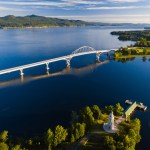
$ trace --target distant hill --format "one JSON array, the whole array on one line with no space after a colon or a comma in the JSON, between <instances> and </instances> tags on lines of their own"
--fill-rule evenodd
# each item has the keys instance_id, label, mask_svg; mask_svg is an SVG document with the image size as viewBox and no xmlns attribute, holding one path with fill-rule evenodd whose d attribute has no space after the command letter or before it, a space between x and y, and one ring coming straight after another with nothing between
<instances>
[{"instance_id":1,"label":"distant hill","mask_svg":"<svg viewBox=\"0 0 150 150\"><path fill-rule=\"evenodd\" d=\"M1 17L0 18L0 28L21 28L38 27L55 27L72 26L139 26L145 28L143 27L147 25L145 24L141 24L123 23L112 23L94 22L88 22L80 20L74 20L62 19L47 17L34 15L24 16L25 17L17 16L18 17L11 15L7 15L9 16Z\"/></svg>"},{"instance_id":2,"label":"distant hill","mask_svg":"<svg viewBox=\"0 0 150 150\"><path fill-rule=\"evenodd\" d=\"M0 28L17 28L34 27L47 27L64 26L89 26L93 24L91 23L86 22L79 20L72 20L62 19L46 17L33 15L22 17L17 17L12 15L8 15L10 16L0 17Z\"/></svg>"}]
</instances>

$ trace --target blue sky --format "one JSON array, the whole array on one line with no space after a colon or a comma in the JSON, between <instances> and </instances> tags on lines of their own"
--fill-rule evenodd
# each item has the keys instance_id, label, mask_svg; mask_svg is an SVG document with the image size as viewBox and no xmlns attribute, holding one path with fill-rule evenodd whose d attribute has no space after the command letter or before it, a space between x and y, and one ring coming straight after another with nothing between
<instances>
[{"instance_id":1,"label":"blue sky","mask_svg":"<svg viewBox=\"0 0 150 150\"><path fill-rule=\"evenodd\" d=\"M65 18L70 19L79 19L87 21L104 22L110 22L123 23L127 22L132 23L150 23L150 0L0 0L0 16L12 15L21 16L29 15L33 14L38 15L53 17Z\"/></svg>"}]
</instances>

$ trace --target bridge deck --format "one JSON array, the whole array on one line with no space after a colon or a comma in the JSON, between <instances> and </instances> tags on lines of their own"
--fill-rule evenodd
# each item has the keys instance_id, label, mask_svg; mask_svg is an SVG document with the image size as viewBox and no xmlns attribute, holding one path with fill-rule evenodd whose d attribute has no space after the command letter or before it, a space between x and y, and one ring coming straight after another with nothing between
<instances>
[{"instance_id":1,"label":"bridge deck","mask_svg":"<svg viewBox=\"0 0 150 150\"><path fill-rule=\"evenodd\" d=\"M100 53L104 53L112 51L112 50L95 50L86 52L78 53L77 53L65 56L60 57L47 60L38 62L25 65L20 66L7 69L3 70L0 71L0 75L13 72L29 68L42 65L47 64L58 61L63 60L72 59L74 57L85 55L89 54ZM116 51L115 48L113 51Z\"/></svg>"}]
</instances>

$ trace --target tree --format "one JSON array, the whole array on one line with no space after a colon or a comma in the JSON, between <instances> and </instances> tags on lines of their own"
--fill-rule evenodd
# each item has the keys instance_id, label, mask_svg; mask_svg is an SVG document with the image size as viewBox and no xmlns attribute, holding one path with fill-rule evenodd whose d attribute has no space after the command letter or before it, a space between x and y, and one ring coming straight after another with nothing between
<instances>
[{"instance_id":1,"label":"tree","mask_svg":"<svg viewBox=\"0 0 150 150\"><path fill-rule=\"evenodd\" d=\"M52 145L54 137L54 135L51 129L49 128L46 133L44 138L45 140L45 144L47 145L48 149L49 150L53 149L52 148Z\"/></svg>"},{"instance_id":2,"label":"tree","mask_svg":"<svg viewBox=\"0 0 150 150\"><path fill-rule=\"evenodd\" d=\"M110 114L112 110L113 112L114 110L114 106L112 105L108 105L110 106L105 106L105 110L107 114Z\"/></svg>"},{"instance_id":3,"label":"tree","mask_svg":"<svg viewBox=\"0 0 150 150\"><path fill-rule=\"evenodd\" d=\"M115 115L123 115L124 111L123 113L124 109L120 104L121 103L117 103L115 109L114 107L114 111Z\"/></svg>"},{"instance_id":4,"label":"tree","mask_svg":"<svg viewBox=\"0 0 150 150\"><path fill-rule=\"evenodd\" d=\"M105 145L108 149L112 150L116 150L115 143L117 142L113 139L114 138L110 136L106 136L104 140Z\"/></svg>"},{"instance_id":5,"label":"tree","mask_svg":"<svg viewBox=\"0 0 150 150\"><path fill-rule=\"evenodd\" d=\"M79 138L84 136L85 134L85 127L86 127L85 123L73 123L71 127L71 131L70 129L71 135L71 140L72 142L78 140Z\"/></svg>"},{"instance_id":6,"label":"tree","mask_svg":"<svg viewBox=\"0 0 150 150\"><path fill-rule=\"evenodd\" d=\"M79 130L76 128L74 133L76 141L77 140L80 138Z\"/></svg>"},{"instance_id":7,"label":"tree","mask_svg":"<svg viewBox=\"0 0 150 150\"><path fill-rule=\"evenodd\" d=\"M71 134L71 143L75 142L75 138L73 134Z\"/></svg>"},{"instance_id":8,"label":"tree","mask_svg":"<svg viewBox=\"0 0 150 150\"><path fill-rule=\"evenodd\" d=\"M117 58L118 58L122 56L122 52L121 51L117 51L114 53L114 57Z\"/></svg>"},{"instance_id":9,"label":"tree","mask_svg":"<svg viewBox=\"0 0 150 150\"><path fill-rule=\"evenodd\" d=\"M0 142L0 150L8 150L9 148L7 144L3 142Z\"/></svg>"},{"instance_id":10,"label":"tree","mask_svg":"<svg viewBox=\"0 0 150 150\"><path fill-rule=\"evenodd\" d=\"M89 128L92 124L93 126L94 120L93 113L90 108L91 107L87 106L81 111L81 114L82 122L84 122Z\"/></svg>"},{"instance_id":11,"label":"tree","mask_svg":"<svg viewBox=\"0 0 150 150\"><path fill-rule=\"evenodd\" d=\"M20 145L15 145L15 146L10 149L12 150L22 150Z\"/></svg>"},{"instance_id":12,"label":"tree","mask_svg":"<svg viewBox=\"0 0 150 150\"><path fill-rule=\"evenodd\" d=\"M100 109L97 105L92 105L94 106L90 109L92 110L94 119L98 120L99 119L101 118L102 113Z\"/></svg>"},{"instance_id":13,"label":"tree","mask_svg":"<svg viewBox=\"0 0 150 150\"><path fill-rule=\"evenodd\" d=\"M149 40L148 42L146 38L141 38L140 40L135 43L135 46L141 47L145 47L149 46Z\"/></svg>"},{"instance_id":14,"label":"tree","mask_svg":"<svg viewBox=\"0 0 150 150\"><path fill-rule=\"evenodd\" d=\"M4 131L0 133L0 141L2 142L6 142L8 138L8 131L4 130Z\"/></svg>"},{"instance_id":15,"label":"tree","mask_svg":"<svg viewBox=\"0 0 150 150\"><path fill-rule=\"evenodd\" d=\"M60 144L64 141L65 141L68 134L67 130L62 127L63 126L58 125L57 127L56 125L55 131L53 143L53 144L55 148L58 144Z\"/></svg>"}]
</instances>

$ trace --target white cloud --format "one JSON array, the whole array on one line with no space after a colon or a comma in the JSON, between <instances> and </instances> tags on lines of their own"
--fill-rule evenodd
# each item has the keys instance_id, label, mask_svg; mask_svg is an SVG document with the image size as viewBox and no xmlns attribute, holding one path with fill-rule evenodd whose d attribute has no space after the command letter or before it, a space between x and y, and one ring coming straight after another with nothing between
<instances>
[{"instance_id":1,"label":"white cloud","mask_svg":"<svg viewBox=\"0 0 150 150\"><path fill-rule=\"evenodd\" d=\"M6 7L0 7L0 11L30 11L32 10L22 9L14 8Z\"/></svg>"},{"instance_id":2,"label":"white cloud","mask_svg":"<svg viewBox=\"0 0 150 150\"><path fill-rule=\"evenodd\" d=\"M101 1L87 0L61 0L64 2L76 4L80 4L93 5L103 4L105 2Z\"/></svg>"},{"instance_id":3,"label":"white cloud","mask_svg":"<svg viewBox=\"0 0 150 150\"><path fill-rule=\"evenodd\" d=\"M96 5L105 3L101 1L87 0L62 0L60 1L25 1L27 2L23 1L0 1L0 4L3 5L29 5L34 6L32 5L36 6L38 5L41 6L48 6L61 7L74 6L83 4L84 5Z\"/></svg>"},{"instance_id":4,"label":"white cloud","mask_svg":"<svg viewBox=\"0 0 150 150\"><path fill-rule=\"evenodd\" d=\"M28 0L28 2L14 1L16 2L6 1L5 2L3 1L4 2L0 1L0 4L3 5L19 5L26 6L24 5L34 6L32 5L37 6L37 5L40 6L50 6L61 7L70 6L74 6L74 4L73 3L63 2L47 2L49 1L42 2L44 1L38 2L32 2L34 1L30 2Z\"/></svg>"},{"instance_id":5,"label":"white cloud","mask_svg":"<svg viewBox=\"0 0 150 150\"><path fill-rule=\"evenodd\" d=\"M107 0L111 2L122 3L132 3L144 1L145 0Z\"/></svg>"},{"instance_id":6,"label":"white cloud","mask_svg":"<svg viewBox=\"0 0 150 150\"><path fill-rule=\"evenodd\" d=\"M150 8L150 6L122 6L118 7L89 7L85 9L92 10L119 10L128 9L132 9L145 8Z\"/></svg>"}]
</instances>

